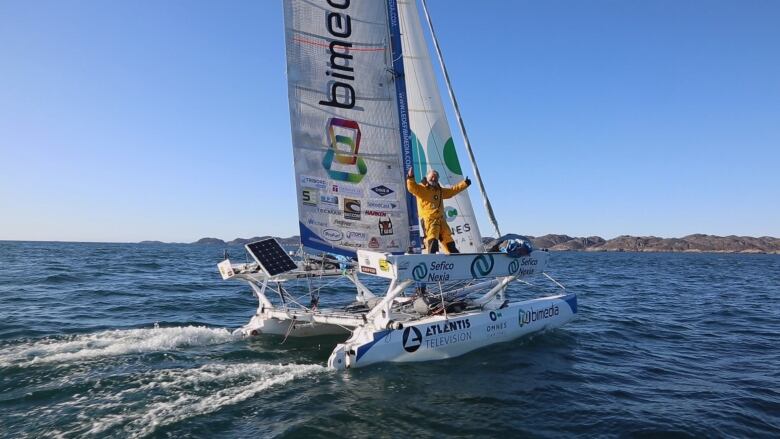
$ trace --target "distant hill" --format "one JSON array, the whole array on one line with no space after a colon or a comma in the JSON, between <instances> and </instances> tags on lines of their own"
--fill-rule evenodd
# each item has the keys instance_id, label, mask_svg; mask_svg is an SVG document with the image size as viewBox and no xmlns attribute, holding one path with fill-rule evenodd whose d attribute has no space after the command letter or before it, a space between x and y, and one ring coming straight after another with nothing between
<instances>
[{"instance_id":1,"label":"distant hill","mask_svg":"<svg viewBox=\"0 0 780 439\"><path fill-rule=\"evenodd\" d=\"M205 237L207 238L202 238L191 244L220 245L226 245L225 241L221 240L222 239L215 238Z\"/></svg>"},{"instance_id":2,"label":"distant hill","mask_svg":"<svg viewBox=\"0 0 780 439\"><path fill-rule=\"evenodd\" d=\"M679 238L663 238L651 236L638 237L626 235L619 236L613 239L607 240L597 236L585 237L570 237L566 235L546 235L539 237L529 237L537 248L547 248L553 251L611 251L650 252L710 252L733 253L767 253L780 254L780 239L772 237L741 237L732 235L723 237L711 235L695 234Z\"/></svg>"},{"instance_id":3,"label":"distant hill","mask_svg":"<svg viewBox=\"0 0 780 439\"><path fill-rule=\"evenodd\" d=\"M227 245L244 245L248 243L275 237L269 236L256 237L258 236L250 238L237 238L231 241L227 242ZM300 240L299 236L295 235L288 238L282 238L276 237L277 241L282 245L296 245L300 244Z\"/></svg>"},{"instance_id":4,"label":"distant hill","mask_svg":"<svg viewBox=\"0 0 780 439\"><path fill-rule=\"evenodd\" d=\"M244 245L248 243L263 240L269 238L269 236L265 236L259 237L255 236L257 237L247 238L237 238L231 241L227 242L228 245Z\"/></svg>"},{"instance_id":5,"label":"distant hill","mask_svg":"<svg viewBox=\"0 0 780 439\"><path fill-rule=\"evenodd\" d=\"M730 253L759 253L780 254L780 238L771 237L721 236L698 234L689 235L681 238L663 238L651 236L635 236L623 235L607 240L598 236L580 237L574 237L562 234L550 234L538 237L528 236L536 248L544 248L553 251L603 251L626 252L707 252ZM252 242L269 238L271 236L257 236L250 238L237 238L231 241L227 242L217 238L202 238L191 244L221 245L225 246L242 245ZM276 237L280 244L290 246L300 244L300 237L296 235L286 238ZM161 244L161 241L142 241L141 244ZM493 239L484 237L485 243Z\"/></svg>"}]
</instances>

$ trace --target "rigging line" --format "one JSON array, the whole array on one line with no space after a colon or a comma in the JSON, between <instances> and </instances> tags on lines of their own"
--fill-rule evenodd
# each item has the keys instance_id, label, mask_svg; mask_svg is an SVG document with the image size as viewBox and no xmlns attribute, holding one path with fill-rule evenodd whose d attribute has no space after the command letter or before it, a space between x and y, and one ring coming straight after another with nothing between
<instances>
[{"instance_id":1,"label":"rigging line","mask_svg":"<svg viewBox=\"0 0 780 439\"><path fill-rule=\"evenodd\" d=\"M291 319L290 322L290 324L288 328L284 337L284 338L280 344L284 344L288 338L294 328L295 319Z\"/></svg>"},{"instance_id":2,"label":"rigging line","mask_svg":"<svg viewBox=\"0 0 780 439\"><path fill-rule=\"evenodd\" d=\"M431 34L441 68L444 75L448 90L449 95L453 104L460 128L476 179L479 185L485 207L492 225L493 225L497 237L502 236L490 202L487 196L481 176L479 172L471 146L460 111L443 58L441 51L428 10L426 0L421 0L424 12Z\"/></svg>"},{"instance_id":3,"label":"rigging line","mask_svg":"<svg viewBox=\"0 0 780 439\"><path fill-rule=\"evenodd\" d=\"M421 99L423 108L423 114L427 123L430 132L433 132L433 125L429 117L429 113L435 112L428 107L425 98ZM456 205L459 212L463 212L464 208L462 204L465 203L463 196L468 197L467 193L464 195L459 194L452 198L450 202ZM445 162L443 156L443 145L435 143L434 150L441 166L446 170ZM426 60L430 61L430 57L427 51L427 42L423 56L415 53L413 58L420 60L420 65ZM415 83L417 84L418 90L422 90L420 79L418 74L418 70L416 67L412 69ZM447 185L452 186L453 184L452 180L445 172L445 176L439 176L446 180ZM406 43L407 47L412 47L408 37L402 34L402 38ZM446 119L446 112L443 116L449 130L449 124ZM471 208L474 222L476 223L476 216ZM433 141L438 142L437 136L433 136ZM433 74L433 67L431 62L430 68L431 73ZM438 93L438 87L436 84L434 92ZM444 205L444 199L440 202ZM481 242L474 245L481 245ZM404 19L399 17L399 21ZM417 16L419 19L419 11ZM409 28L408 23L406 28ZM427 155L425 151L422 152ZM435 75L433 79L435 80ZM429 132L429 137L431 137Z\"/></svg>"}]
</instances>

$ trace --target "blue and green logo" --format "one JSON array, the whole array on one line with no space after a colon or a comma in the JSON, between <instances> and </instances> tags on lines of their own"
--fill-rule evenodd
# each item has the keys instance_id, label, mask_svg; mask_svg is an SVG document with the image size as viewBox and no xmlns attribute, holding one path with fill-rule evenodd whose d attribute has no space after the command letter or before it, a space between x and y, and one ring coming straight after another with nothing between
<instances>
[{"instance_id":1,"label":"blue and green logo","mask_svg":"<svg viewBox=\"0 0 780 439\"><path fill-rule=\"evenodd\" d=\"M454 207L448 206L444 208L444 215L446 219L447 222L452 222L457 217L458 213L457 209L454 208Z\"/></svg>"},{"instance_id":2,"label":"blue and green logo","mask_svg":"<svg viewBox=\"0 0 780 439\"><path fill-rule=\"evenodd\" d=\"M481 254L474 258L471 264L471 268L470 270L473 278L479 278L484 277L490 274L494 267L494 260L493 255L487 254Z\"/></svg>"},{"instance_id":3,"label":"blue and green logo","mask_svg":"<svg viewBox=\"0 0 780 439\"><path fill-rule=\"evenodd\" d=\"M425 279L428 273L428 270L425 264L421 262L414 267L412 271L412 275L414 280L419 281Z\"/></svg>"}]
</instances>

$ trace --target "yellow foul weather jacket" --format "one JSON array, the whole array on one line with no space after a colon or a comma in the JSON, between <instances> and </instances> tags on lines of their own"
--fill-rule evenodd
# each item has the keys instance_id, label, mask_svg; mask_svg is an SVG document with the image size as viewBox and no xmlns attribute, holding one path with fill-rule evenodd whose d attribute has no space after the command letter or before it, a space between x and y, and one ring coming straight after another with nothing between
<instances>
[{"instance_id":1,"label":"yellow foul weather jacket","mask_svg":"<svg viewBox=\"0 0 780 439\"><path fill-rule=\"evenodd\" d=\"M406 182L407 190L417 197L418 213L424 224L424 235L426 240L436 239L445 245L449 242L452 242L451 232L446 225L446 220L444 216L444 206L443 199L450 199L468 187L467 181L462 181L449 188L438 186L423 185L415 182L413 178L407 178Z\"/></svg>"}]
</instances>

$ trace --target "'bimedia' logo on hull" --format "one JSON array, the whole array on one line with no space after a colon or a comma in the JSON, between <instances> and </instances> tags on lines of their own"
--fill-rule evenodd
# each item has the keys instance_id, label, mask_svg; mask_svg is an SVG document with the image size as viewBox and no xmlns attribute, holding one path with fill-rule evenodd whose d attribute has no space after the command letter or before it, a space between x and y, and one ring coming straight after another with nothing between
<instances>
[{"instance_id":1,"label":"'bimedia' logo on hull","mask_svg":"<svg viewBox=\"0 0 780 439\"><path fill-rule=\"evenodd\" d=\"M559 315L559 307L553 303L552 306L537 310L527 310L519 307L519 313L518 317L519 325L521 328L526 325L537 321L553 317Z\"/></svg>"}]
</instances>

